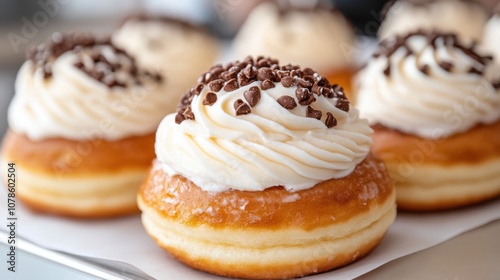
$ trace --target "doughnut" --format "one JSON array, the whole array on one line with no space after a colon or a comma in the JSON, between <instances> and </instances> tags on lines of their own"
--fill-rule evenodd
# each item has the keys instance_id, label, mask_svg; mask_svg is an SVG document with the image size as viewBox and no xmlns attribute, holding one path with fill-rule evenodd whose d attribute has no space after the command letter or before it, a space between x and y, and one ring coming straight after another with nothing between
<instances>
[{"instance_id":1,"label":"doughnut","mask_svg":"<svg viewBox=\"0 0 500 280\"><path fill-rule=\"evenodd\" d=\"M49 41L33 48L18 73L15 88L16 92L8 110L8 130L4 138L0 156L4 163L15 163L18 168L17 196L34 211L80 218L101 218L138 213L136 198L137 192L155 156L154 145L156 128L165 114L175 111L168 109L173 97L169 95L164 77L137 66L134 58L111 43L109 39L99 38L87 33L62 34L54 33ZM7 176L2 171L2 178Z\"/></svg>"},{"instance_id":2,"label":"doughnut","mask_svg":"<svg viewBox=\"0 0 500 280\"><path fill-rule=\"evenodd\" d=\"M294 65L280 65L277 60L265 57L248 57L243 61L236 61L224 66L216 65L198 79L199 83L190 89L180 102L177 113L167 115L158 127L155 145L156 159L139 192L137 199L145 229L159 246L188 266L217 275L239 278L260 279L277 279L292 278L324 272L353 262L371 252L380 242L395 218L396 210L394 186L384 164L370 153L372 131L367 120L359 118L357 109L349 106L349 101L340 85L333 85L316 71Z\"/></svg>"},{"instance_id":3,"label":"doughnut","mask_svg":"<svg viewBox=\"0 0 500 280\"><path fill-rule=\"evenodd\" d=\"M498 72L494 70L491 56L484 55L474 46L462 42L461 37L455 34L428 30L423 30L391 38L381 42L375 54L358 76L357 106L362 116L368 118L374 130L372 152L387 164L388 170L396 184L398 209L414 211L431 211L446 210L475 204L495 198L500 195L500 124L500 88Z\"/></svg>"}]
</instances>

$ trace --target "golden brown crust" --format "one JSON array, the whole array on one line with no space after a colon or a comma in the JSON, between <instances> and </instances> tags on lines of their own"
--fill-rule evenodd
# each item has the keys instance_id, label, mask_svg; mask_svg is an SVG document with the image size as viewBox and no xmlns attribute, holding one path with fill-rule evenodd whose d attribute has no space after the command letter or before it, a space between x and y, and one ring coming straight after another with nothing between
<instances>
[{"instance_id":1,"label":"golden brown crust","mask_svg":"<svg viewBox=\"0 0 500 280\"><path fill-rule=\"evenodd\" d=\"M27 206L36 211L78 218L98 218L111 217L139 213L138 208L133 198L155 155L154 149L155 133L113 141L98 139L83 141L76 141L58 138L36 141L32 141L25 136L9 130L4 139L2 147L2 156L5 161L16 163L21 177L18 186L18 196Z\"/></svg>"},{"instance_id":2,"label":"golden brown crust","mask_svg":"<svg viewBox=\"0 0 500 280\"><path fill-rule=\"evenodd\" d=\"M143 136L136 136L114 141L108 141L100 139L96 139L85 141L76 141L58 138L35 141L28 139L25 135L19 134L9 130L4 138L2 148L2 155L10 161L22 164L26 168L38 173L47 174L52 174L56 173L71 176L84 176L87 174L95 175L105 173L114 172L125 169L142 169L147 168L155 157L154 147L155 133L151 133Z\"/></svg>"},{"instance_id":3,"label":"golden brown crust","mask_svg":"<svg viewBox=\"0 0 500 280\"><path fill-rule=\"evenodd\" d=\"M89 219L93 219L110 218L129 215L138 214L140 211L136 204L128 205L123 205L119 207L115 207L111 208L104 206L100 208L88 209L84 211L67 207L62 207L58 205L50 205L21 195L18 195L19 200L21 201L32 210L39 212L44 213L68 217L70 218Z\"/></svg>"},{"instance_id":4,"label":"golden brown crust","mask_svg":"<svg viewBox=\"0 0 500 280\"><path fill-rule=\"evenodd\" d=\"M471 206L477 203L481 202L485 202L499 198L500 194L486 194L482 195L478 194L480 195L465 197L463 198L437 202L425 202L409 200L398 200L397 204L398 206L398 210L408 211L429 212L448 210Z\"/></svg>"},{"instance_id":5,"label":"golden brown crust","mask_svg":"<svg viewBox=\"0 0 500 280\"><path fill-rule=\"evenodd\" d=\"M498 172L500 153L500 120L490 125L478 125L466 132L441 139L434 140L406 134L380 125L375 125L374 128L372 152L381 158L386 164L396 184L398 209L413 211L438 211L462 207L496 198L500 195L500 176Z\"/></svg>"},{"instance_id":6,"label":"golden brown crust","mask_svg":"<svg viewBox=\"0 0 500 280\"><path fill-rule=\"evenodd\" d=\"M381 158L384 162L391 163L400 163L413 162L417 161L421 164L433 164L447 166L462 164L474 164L500 157L500 120L492 124L486 125L478 125L466 132L454 135L447 138L434 140L407 134L376 124L373 128L375 132L373 136L374 143L372 148L372 152Z\"/></svg>"},{"instance_id":7,"label":"golden brown crust","mask_svg":"<svg viewBox=\"0 0 500 280\"><path fill-rule=\"evenodd\" d=\"M318 184L312 188L295 192L290 192L281 187L274 187L261 191L242 191L234 190L218 193L207 193L193 183L182 176L168 177L161 168L153 168L140 189L139 195L144 202L163 216L184 224L191 225L205 224L215 228L233 228L276 229L293 227L311 230L332 224L331 216L335 216L335 222L341 223L357 215L368 212L371 208L384 204L393 193L393 185L383 163L374 157L370 155L348 176L343 178L329 180ZM211 209L210 213L196 211L198 209ZM177 200L183 203L164 203L169 200ZM372 199L371 195L376 193L376 197ZM319 210L323 215L317 215Z\"/></svg>"},{"instance_id":8,"label":"golden brown crust","mask_svg":"<svg viewBox=\"0 0 500 280\"><path fill-rule=\"evenodd\" d=\"M395 190L383 162L370 155L347 177L325 181L309 189L291 193L282 187L274 187L261 191L245 191L231 190L219 193L207 193L183 176L167 176L157 162L144 182L138 195L139 205L143 212L142 220L146 229L158 245L189 266L221 276L255 279L280 279L298 277L330 270L351 263L372 251L380 242L395 216Z\"/></svg>"},{"instance_id":9,"label":"golden brown crust","mask_svg":"<svg viewBox=\"0 0 500 280\"><path fill-rule=\"evenodd\" d=\"M217 275L228 277L248 279L289 279L309 275L312 273L319 273L329 271L335 268L341 267L362 258L374 250L381 241L383 237L383 235L372 240L359 249L353 257L352 252L347 252L343 254L337 254L334 258L327 256L299 265L292 266L284 264L279 265L273 264L269 264L268 266L243 264L239 265L235 264L220 263L209 259L198 260L193 260L189 254L176 248L169 246L162 246L158 239L153 238L157 244L180 261L191 267Z\"/></svg>"}]
</instances>

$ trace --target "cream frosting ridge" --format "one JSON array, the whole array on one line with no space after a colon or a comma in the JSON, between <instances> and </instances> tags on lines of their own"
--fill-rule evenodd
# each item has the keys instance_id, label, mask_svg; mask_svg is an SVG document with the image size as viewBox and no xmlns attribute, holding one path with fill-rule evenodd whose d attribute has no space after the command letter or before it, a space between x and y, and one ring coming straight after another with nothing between
<instances>
[{"instance_id":1,"label":"cream frosting ridge","mask_svg":"<svg viewBox=\"0 0 500 280\"><path fill-rule=\"evenodd\" d=\"M206 32L201 27L175 19L166 17L138 16L126 20L121 27L114 32L111 41L136 57L139 65L147 69L162 73L169 77L169 92L176 95L179 98L187 89L195 83L199 74L212 66L218 56L218 46L215 40Z\"/></svg>"},{"instance_id":2,"label":"cream frosting ridge","mask_svg":"<svg viewBox=\"0 0 500 280\"><path fill-rule=\"evenodd\" d=\"M164 90L165 80L159 75L136 68L134 59L124 52L105 41L100 42L89 35L74 35L62 36L57 33L52 42L40 45L29 60L25 62L18 73L15 87L16 93L8 111L9 127L15 132L24 134L33 141L51 138L62 138L74 140L87 140L97 138L116 140L131 136L142 135L154 132L167 110L170 103L175 103Z\"/></svg>"},{"instance_id":3,"label":"cream frosting ridge","mask_svg":"<svg viewBox=\"0 0 500 280\"><path fill-rule=\"evenodd\" d=\"M411 134L426 138L440 138L463 132L480 123L492 123L500 118L500 97L491 81L486 78L492 57L480 56L473 47L466 47L460 43L456 35L431 32L417 32L404 36L393 37L382 42L378 51L357 78L359 85L357 106L362 116L368 118L371 123L378 123Z\"/></svg>"},{"instance_id":4,"label":"cream frosting ridge","mask_svg":"<svg viewBox=\"0 0 500 280\"><path fill-rule=\"evenodd\" d=\"M488 19L488 14L484 8L479 4L473 1L463 0L399 0L394 3L386 12L385 18L380 27L378 35L381 40L397 35L404 35L409 32L413 32L422 29L436 29L443 32L454 32L465 39L470 40L481 41L482 37L483 29Z\"/></svg>"},{"instance_id":5,"label":"cream frosting ridge","mask_svg":"<svg viewBox=\"0 0 500 280\"><path fill-rule=\"evenodd\" d=\"M290 63L309 66L322 73L347 67L353 63L351 53L354 43L354 29L340 12L333 10L321 8L312 9L287 7L284 11L275 3L265 2L254 9L249 16L237 35L234 42L235 57L242 58L248 55L264 55L278 58L284 63Z\"/></svg>"},{"instance_id":6,"label":"cream frosting ridge","mask_svg":"<svg viewBox=\"0 0 500 280\"><path fill-rule=\"evenodd\" d=\"M273 82L260 76L261 71L252 75L258 77L236 87L228 86L234 79L227 80L222 87L215 82L193 88L194 94L188 94L181 105L179 113L167 115L158 128L155 148L158 160L163 164L165 170L170 176L178 174L189 179L206 191L217 192L233 189L248 191L260 191L273 186L282 186L291 191L309 188L322 181L349 175L359 163L365 159L371 147L371 129L366 120L358 118L358 111L345 105L346 100L340 87L327 85L322 90L306 84L321 94L311 93L312 99L301 98L300 73L294 78L295 82L272 77ZM315 84L323 78L314 74ZM189 111L187 119L178 117ZM240 69L253 67L242 65ZM293 78L295 73L288 73Z\"/></svg>"},{"instance_id":7,"label":"cream frosting ridge","mask_svg":"<svg viewBox=\"0 0 500 280\"><path fill-rule=\"evenodd\" d=\"M488 52L494 56L496 64L500 65L500 35L499 37L500 31L500 14L496 14L492 17L491 17L485 27L484 31L483 44L484 50ZM500 9L500 4L497 8Z\"/></svg>"}]
</instances>

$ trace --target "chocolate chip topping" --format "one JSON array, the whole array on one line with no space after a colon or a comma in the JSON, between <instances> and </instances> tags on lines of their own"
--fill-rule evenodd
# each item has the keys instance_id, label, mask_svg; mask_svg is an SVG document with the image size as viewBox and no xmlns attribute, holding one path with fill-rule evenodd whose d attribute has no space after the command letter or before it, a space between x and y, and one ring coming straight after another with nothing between
<instances>
[{"instance_id":1,"label":"chocolate chip topping","mask_svg":"<svg viewBox=\"0 0 500 280\"><path fill-rule=\"evenodd\" d=\"M257 75L257 79L260 81L269 80L273 80L274 78L274 74L273 70L272 70L268 67L263 67L259 69L258 70Z\"/></svg>"},{"instance_id":2,"label":"chocolate chip topping","mask_svg":"<svg viewBox=\"0 0 500 280\"><path fill-rule=\"evenodd\" d=\"M337 121L335 117L334 117L332 113L328 112L327 111L327 116L325 120L325 125L329 128L333 127L337 125Z\"/></svg>"},{"instance_id":3,"label":"chocolate chip topping","mask_svg":"<svg viewBox=\"0 0 500 280\"><path fill-rule=\"evenodd\" d=\"M295 79L293 77L289 76L283 76L285 77L281 78L281 84L285 87L291 87L295 85Z\"/></svg>"},{"instance_id":4,"label":"chocolate chip topping","mask_svg":"<svg viewBox=\"0 0 500 280\"><path fill-rule=\"evenodd\" d=\"M210 106L214 104L217 100L217 95L213 92L208 92L205 97L205 98L202 103L204 105L208 105Z\"/></svg>"},{"instance_id":5,"label":"chocolate chip topping","mask_svg":"<svg viewBox=\"0 0 500 280\"><path fill-rule=\"evenodd\" d=\"M320 110L316 110L314 109L310 106L308 106L306 110L306 117L313 118L320 120L322 116L322 112Z\"/></svg>"},{"instance_id":6,"label":"chocolate chip topping","mask_svg":"<svg viewBox=\"0 0 500 280\"><path fill-rule=\"evenodd\" d=\"M484 66L492 61L492 56L483 56L477 53L475 43L468 46L463 45L456 34L440 32L435 30L431 31L420 30L418 31L409 33L406 35L401 35L392 37L385 40L380 43L377 51L373 55L373 57L385 57L390 58L395 52L401 48L405 50L407 54L412 54L415 52L408 46L407 42L411 37L418 36L424 36L427 40L428 44L435 49L438 47L437 44L438 39L442 40L446 46L454 47L462 52L462 53ZM451 72L453 68L453 63L446 61L439 62L439 66L446 71ZM418 68L421 72L427 75L429 74L429 65L423 65ZM383 72L386 76L390 76L390 67L389 62ZM481 70L477 68L467 73L474 74L483 74Z\"/></svg>"},{"instance_id":7,"label":"chocolate chip topping","mask_svg":"<svg viewBox=\"0 0 500 280\"><path fill-rule=\"evenodd\" d=\"M290 110L295 108L297 105L297 104L294 98L285 94L277 99L277 101L280 105L286 109Z\"/></svg>"},{"instance_id":8,"label":"chocolate chip topping","mask_svg":"<svg viewBox=\"0 0 500 280\"><path fill-rule=\"evenodd\" d=\"M254 86L252 87L250 87L249 90L245 91L244 93L244 97L250 106L253 107L258 103L261 97L260 89L258 87Z\"/></svg>"},{"instance_id":9,"label":"chocolate chip topping","mask_svg":"<svg viewBox=\"0 0 500 280\"><path fill-rule=\"evenodd\" d=\"M308 88L302 88L298 87L295 92L297 99L298 100L300 105L304 105L305 106L309 105L315 101L317 100L309 90Z\"/></svg>"},{"instance_id":10,"label":"chocolate chip topping","mask_svg":"<svg viewBox=\"0 0 500 280\"><path fill-rule=\"evenodd\" d=\"M75 33L67 35L62 35L58 33L53 33L51 41L39 45L30 49L27 56L34 63L37 68L42 69L44 78L51 78L53 74L52 69L52 65L56 59L65 53L70 52L74 52L77 56L77 60L73 65L78 69L94 79L109 87L125 87L129 84L136 85L141 85L146 79L154 81L156 83L160 83L164 80L161 75L139 69L134 58L123 50L113 45L109 38L98 38L88 33ZM106 52L102 51L107 48ZM111 51L112 55L108 55ZM118 71L121 75L117 75Z\"/></svg>"},{"instance_id":11,"label":"chocolate chip topping","mask_svg":"<svg viewBox=\"0 0 500 280\"><path fill-rule=\"evenodd\" d=\"M420 65L419 69L423 74L428 75L429 73L429 66L426 64L425 64L421 66Z\"/></svg>"},{"instance_id":12,"label":"chocolate chip topping","mask_svg":"<svg viewBox=\"0 0 500 280\"><path fill-rule=\"evenodd\" d=\"M235 90L239 88L239 87L238 83L236 79L233 78L226 82L223 88L225 91L230 92Z\"/></svg>"},{"instance_id":13,"label":"chocolate chip topping","mask_svg":"<svg viewBox=\"0 0 500 280\"><path fill-rule=\"evenodd\" d=\"M496 89L494 90L499 90L500 88L500 80L498 81L496 81L492 82L492 86Z\"/></svg>"},{"instance_id":14,"label":"chocolate chip topping","mask_svg":"<svg viewBox=\"0 0 500 280\"><path fill-rule=\"evenodd\" d=\"M344 98L345 99L338 99L336 107L346 112L350 111L349 110L349 104L348 100Z\"/></svg>"},{"instance_id":15,"label":"chocolate chip topping","mask_svg":"<svg viewBox=\"0 0 500 280\"><path fill-rule=\"evenodd\" d=\"M237 99L234 103L234 108L237 116L241 115L245 115L251 113L251 109L248 104L246 104L243 100L239 99Z\"/></svg>"},{"instance_id":16,"label":"chocolate chip topping","mask_svg":"<svg viewBox=\"0 0 500 280\"><path fill-rule=\"evenodd\" d=\"M264 80L261 85L261 88L264 90L271 89L269 88L274 88L275 86L275 84L270 80Z\"/></svg>"},{"instance_id":17,"label":"chocolate chip topping","mask_svg":"<svg viewBox=\"0 0 500 280\"><path fill-rule=\"evenodd\" d=\"M453 67L453 64L449 62L443 61L439 63L439 66L444 70L448 72L452 72L451 71Z\"/></svg>"},{"instance_id":18,"label":"chocolate chip topping","mask_svg":"<svg viewBox=\"0 0 500 280\"><path fill-rule=\"evenodd\" d=\"M484 74L482 73L484 72L474 67L471 67L467 72L467 73L480 75Z\"/></svg>"},{"instance_id":19,"label":"chocolate chip topping","mask_svg":"<svg viewBox=\"0 0 500 280\"><path fill-rule=\"evenodd\" d=\"M243 93L243 97L235 101L234 108L237 116L250 114L253 107L257 106L261 98L261 90L265 91L275 87L279 82L286 88L296 86L295 93L296 99L292 96L284 95L275 100L283 107L290 110L300 105L307 106L307 116L320 120L324 113L309 106L317 100L316 96L323 96L329 99L336 98L336 107L344 111L349 112L349 102L344 93L343 88L335 84L333 85L326 79L310 68L302 69L298 66L289 64L280 66L277 60L264 57L248 57L244 60L235 62L225 65L217 64L198 78L198 85L190 89L181 100L177 111L176 124L188 119L194 119L191 109L191 103L194 97L198 94L207 86L210 91L202 102L206 105L213 105L217 100L217 94L222 90L230 92L255 82L260 82L260 86L252 86ZM336 119L331 115L326 114L325 125L330 128L336 125Z\"/></svg>"},{"instance_id":20,"label":"chocolate chip topping","mask_svg":"<svg viewBox=\"0 0 500 280\"><path fill-rule=\"evenodd\" d=\"M385 74L383 75L390 76L390 74L391 66L389 62L383 72Z\"/></svg>"},{"instance_id":21,"label":"chocolate chip topping","mask_svg":"<svg viewBox=\"0 0 500 280\"><path fill-rule=\"evenodd\" d=\"M211 91L217 92L221 90L223 88L224 84L224 80L220 79L218 79L209 83L208 85Z\"/></svg>"}]
</instances>

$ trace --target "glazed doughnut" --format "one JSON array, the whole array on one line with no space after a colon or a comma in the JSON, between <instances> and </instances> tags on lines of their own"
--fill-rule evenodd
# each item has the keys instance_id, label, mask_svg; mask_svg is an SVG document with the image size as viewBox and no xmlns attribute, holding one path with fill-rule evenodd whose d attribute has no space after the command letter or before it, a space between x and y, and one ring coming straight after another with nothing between
<instances>
[{"instance_id":1,"label":"glazed doughnut","mask_svg":"<svg viewBox=\"0 0 500 280\"><path fill-rule=\"evenodd\" d=\"M291 65L279 66L277 60L261 57L254 59L250 57L225 66L217 65L199 77L200 84L190 89L181 102L177 114L167 115L158 128L155 146L157 160L139 192L138 201L144 227L158 245L189 266L218 275L241 278L265 279L292 278L323 272L348 264L366 255L378 245L395 217L395 193L392 182L383 163L370 154L371 130L366 120L358 118L357 110L350 107L341 87L330 83L312 69Z\"/></svg>"},{"instance_id":2,"label":"glazed doughnut","mask_svg":"<svg viewBox=\"0 0 500 280\"><path fill-rule=\"evenodd\" d=\"M138 212L136 201L137 191L149 169L151 158L154 158L154 133L143 136L133 137L111 142L104 140L75 141L64 139L47 139L39 141L32 141L25 136L8 130L3 142L2 153L2 161L16 163L20 180L17 195L28 206L39 211L78 217L106 217ZM130 147L143 147L140 149L130 150Z\"/></svg>"},{"instance_id":3,"label":"glazed doughnut","mask_svg":"<svg viewBox=\"0 0 500 280\"><path fill-rule=\"evenodd\" d=\"M379 156L386 164L398 188L397 193L398 208L408 210L443 210L468 205L487 200L500 196L500 134L500 120L490 125L478 125L466 133L455 135L448 138L435 140L422 138L406 134L378 125L374 126L374 139L373 152ZM471 145L471 143L481 143L481 145Z\"/></svg>"},{"instance_id":4,"label":"glazed doughnut","mask_svg":"<svg viewBox=\"0 0 500 280\"><path fill-rule=\"evenodd\" d=\"M138 202L142 212L143 224L148 232L160 246L188 265L214 274L231 277L261 279L292 278L325 271L347 264L366 255L378 245L395 216L395 193L384 165L373 157L369 156L351 175L340 179L328 180L308 189L291 193L280 187L269 188L262 192L229 191L215 194L207 193L182 176L168 177L157 162L139 192Z\"/></svg>"},{"instance_id":5,"label":"glazed doughnut","mask_svg":"<svg viewBox=\"0 0 500 280\"><path fill-rule=\"evenodd\" d=\"M76 217L107 217L138 212L135 196L155 156L154 150L155 130L162 118L168 111L172 96L168 95L161 75L138 68L130 55L114 46L109 40L97 38L89 34L79 33L64 35L55 33L50 41L34 48L18 73L16 84L16 93L9 107L8 116L9 129L4 139L1 153L2 161L16 163L19 172L17 190L19 198L32 208L38 211Z\"/></svg>"},{"instance_id":6,"label":"glazed doughnut","mask_svg":"<svg viewBox=\"0 0 500 280\"><path fill-rule=\"evenodd\" d=\"M370 120L374 129L373 153L386 163L397 189L397 204L400 209L422 211L450 209L474 204L500 196L500 96L498 80L492 78L491 57L483 55L472 46L462 43L457 35L430 31L420 31L382 41L378 50L359 77L358 107L361 114Z\"/></svg>"}]
</instances>

